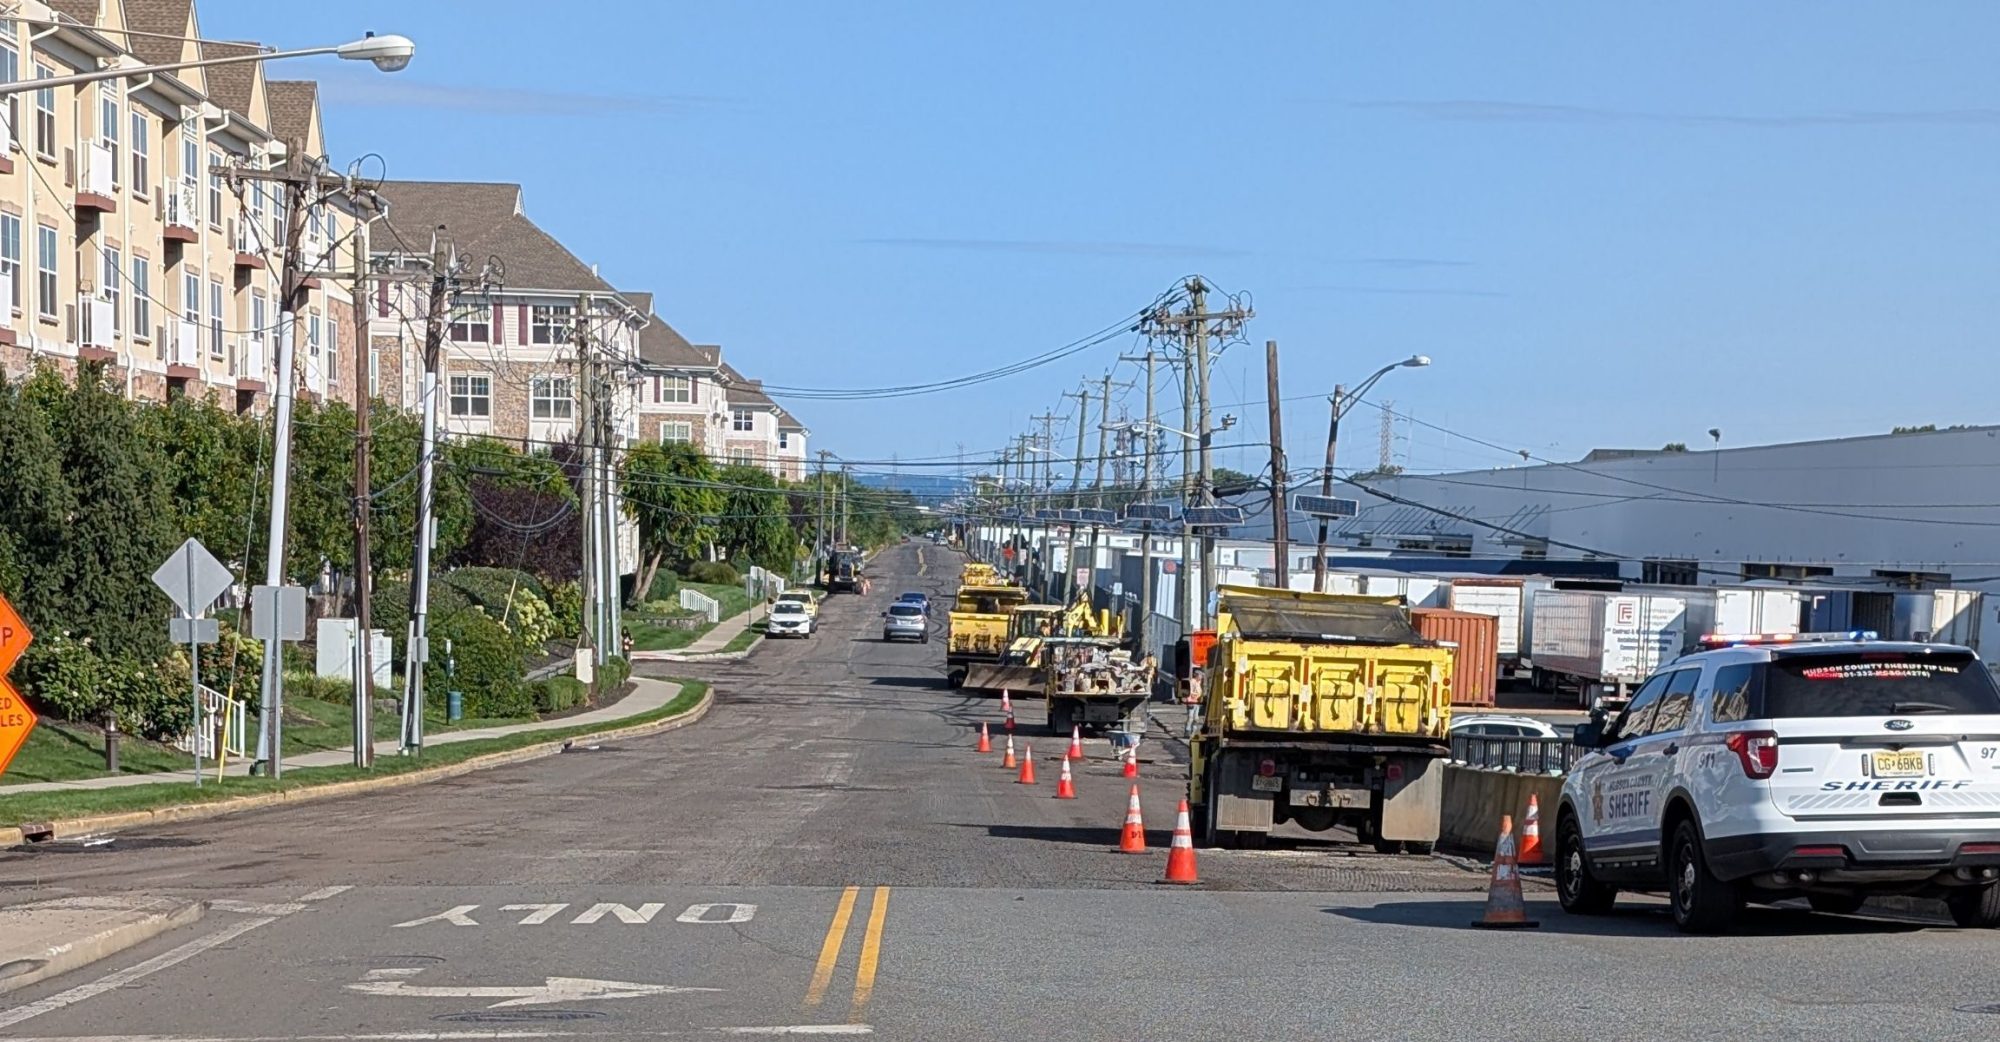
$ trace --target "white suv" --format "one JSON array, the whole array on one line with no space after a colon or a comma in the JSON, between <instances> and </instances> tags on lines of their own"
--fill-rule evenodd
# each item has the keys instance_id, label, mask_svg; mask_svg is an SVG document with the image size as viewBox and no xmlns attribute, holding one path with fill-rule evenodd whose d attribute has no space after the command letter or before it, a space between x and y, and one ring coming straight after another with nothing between
<instances>
[{"instance_id":1,"label":"white suv","mask_svg":"<svg viewBox=\"0 0 2000 1042\"><path fill-rule=\"evenodd\" d=\"M1620 889L1668 892L1676 924L1690 933L1725 930L1744 902L1803 897L1819 912L1851 913L1871 894L1901 894L1942 898L1960 926L2000 926L2000 690L1976 654L1959 646L1876 641L1866 634L1760 639L1713 638L1652 676L1607 727L1601 718L1577 727L1576 742L1587 749L1566 778L1557 810L1556 879L1561 905L1572 914L1608 911Z\"/></svg>"}]
</instances>

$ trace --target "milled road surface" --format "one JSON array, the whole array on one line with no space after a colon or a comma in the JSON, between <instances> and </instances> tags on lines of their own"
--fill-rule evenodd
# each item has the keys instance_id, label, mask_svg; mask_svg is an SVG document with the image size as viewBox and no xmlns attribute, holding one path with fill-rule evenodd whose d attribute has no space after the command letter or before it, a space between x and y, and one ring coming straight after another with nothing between
<instances>
[{"instance_id":1,"label":"milled road surface","mask_svg":"<svg viewBox=\"0 0 2000 1042\"><path fill-rule=\"evenodd\" d=\"M830 599L813 640L769 644L744 663L648 666L650 672L712 679L718 705L697 727L398 791L123 834L99 847L73 843L0 854L0 890L10 898L135 891L193 894L214 902L202 923L80 972L0 998L0 1037L200 1039L655 1038L808 1028L902 1039L1524 1038L1992 1038L2000 1017L1953 1007L2000 1002L2000 936L1884 920L1753 909L1736 937L1678 937L1650 901L1608 919L1570 919L1531 889L1538 933L1472 932L1484 879L1439 859L1377 856L1313 838L1255 851L1202 851L1200 888L1157 886L1181 770L1168 743L1149 742L1142 786L1153 854L1112 853L1128 790L1101 741L1089 741L1075 802L1052 799L1062 742L1042 732L1040 702L1018 702L1020 735L1034 741L1041 784L1029 788L972 749L978 721L999 722L994 701L943 689L941 623L930 645L880 643L878 611L902 589L926 590L942 609L960 558L932 545L907 545L876 561L873 597Z\"/></svg>"}]
</instances>

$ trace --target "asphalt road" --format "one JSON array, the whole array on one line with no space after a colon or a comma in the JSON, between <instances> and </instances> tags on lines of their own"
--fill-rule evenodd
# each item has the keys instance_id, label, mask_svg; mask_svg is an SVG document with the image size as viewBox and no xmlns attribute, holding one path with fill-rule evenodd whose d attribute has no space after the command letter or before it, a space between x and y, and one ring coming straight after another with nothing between
<instances>
[{"instance_id":1,"label":"asphalt road","mask_svg":"<svg viewBox=\"0 0 2000 1042\"><path fill-rule=\"evenodd\" d=\"M1652 901L1607 919L1566 918L1538 887L1529 902L1544 928L1531 934L1470 931L1485 879L1441 859L1377 856L1317 837L1293 836L1262 850L1201 852L1201 887L1158 886L1180 775L1169 743L1149 743L1141 784L1154 854L1113 853L1128 789L1102 742L1090 741L1075 801L1053 799L1059 741L1042 734L1039 702L1019 702L1018 726L1034 742L1041 783L1029 788L972 749L978 720L999 721L993 701L943 689L941 644L881 644L878 611L903 588L941 595L952 586L959 559L936 546L905 546L878 560L873 598L833 598L814 639L767 645L745 663L649 668L714 680L719 704L697 727L380 795L302 805L0 855L0 889L8 898L139 891L196 894L214 903L203 922L86 970L0 998L0 1037L192 1039L653 1038L812 1029L902 1039L1524 1038L1992 1038L2000 1016L1954 1008L2000 1002L2000 936L1888 920L1753 909L1734 937L1678 937Z\"/></svg>"}]
</instances>

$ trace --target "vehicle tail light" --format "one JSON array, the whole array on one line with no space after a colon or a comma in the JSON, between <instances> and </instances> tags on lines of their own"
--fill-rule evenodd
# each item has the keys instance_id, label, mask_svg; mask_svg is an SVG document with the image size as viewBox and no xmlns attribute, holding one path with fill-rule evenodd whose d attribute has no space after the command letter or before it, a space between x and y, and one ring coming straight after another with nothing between
<instances>
[{"instance_id":1,"label":"vehicle tail light","mask_svg":"<svg viewBox=\"0 0 2000 1042\"><path fill-rule=\"evenodd\" d=\"M1836 845L1827 845L1825 846L1802 846L1794 848L1792 853L1794 857L1846 857L1846 851L1844 847Z\"/></svg>"},{"instance_id":2,"label":"vehicle tail light","mask_svg":"<svg viewBox=\"0 0 2000 1042\"><path fill-rule=\"evenodd\" d=\"M1276 776L1277 770L1277 766L1274 760L1268 758L1261 761L1259 765L1258 772L1261 776L1268 777Z\"/></svg>"},{"instance_id":3,"label":"vehicle tail light","mask_svg":"<svg viewBox=\"0 0 2000 1042\"><path fill-rule=\"evenodd\" d=\"M1960 854L1993 854L2000 853L2000 843L1986 842L1963 843L1959 849Z\"/></svg>"},{"instance_id":4,"label":"vehicle tail light","mask_svg":"<svg viewBox=\"0 0 2000 1042\"><path fill-rule=\"evenodd\" d=\"M1778 737L1775 733L1766 731L1731 732L1726 741L1726 747L1736 754L1747 777L1760 779L1770 777L1777 767L1779 758Z\"/></svg>"}]
</instances>

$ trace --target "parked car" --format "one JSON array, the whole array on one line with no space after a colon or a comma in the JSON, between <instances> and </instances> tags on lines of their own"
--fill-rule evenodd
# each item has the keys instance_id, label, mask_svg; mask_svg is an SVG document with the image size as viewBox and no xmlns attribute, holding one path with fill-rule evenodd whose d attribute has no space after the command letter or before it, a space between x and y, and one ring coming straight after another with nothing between
<instances>
[{"instance_id":1,"label":"parked car","mask_svg":"<svg viewBox=\"0 0 2000 1042\"><path fill-rule=\"evenodd\" d=\"M914 604L899 602L891 605L883 614L884 625L882 638L885 642L900 639L913 639L920 643L928 643L929 633L928 619L923 609Z\"/></svg>"},{"instance_id":2,"label":"parked car","mask_svg":"<svg viewBox=\"0 0 2000 1042\"><path fill-rule=\"evenodd\" d=\"M789 603L797 603L802 605L808 613L816 619L819 609L819 604L811 592L803 590L794 590L779 594L773 606Z\"/></svg>"},{"instance_id":3,"label":"parked car","mask_svg":"<svg viewBox=\"0 0 2000 1042\"><path fill-rule=\"evenodd\" d=\"M784 636L810 638L816 629L816 617L808 610L807 606L796 601L781 600L773 604L766 626L766 636L771 637Z\"/></svg>"},{"instance_id":4,"label":"parked car","mask_svg":"<svg viewBox=\"0 0 2000 1042\"><path fill-rule=\"evenodd\" d=\"M1453 717L1448 733L1454 736L1503 737L1558 739L1564 737L1553 725L1530 717L1496 714L1473 714Z\"/></svg>"},{"instance_id":5,"label":"parked car","mask_svg":"<svg viewBox=\"0 0 2000 1042\"><path fill-rule=\"evenodd\" d=\"M907 591L900 594L895 603L902 604L915 604L920 608L927 617L930 612L930 602L928 596L921 592Z\"/></svg>"},{"instance_id":6,"label":"parked car","mask_svg":"<svg viewBox=\"0 0 2000 1042\"><path fill-rule=\"evenodd\" d=\"M2000 927L2000 772L2000 689L1974 652L1958 645L1874 641L1872 633L1748 639L1683 656L1655 672L1608 725L1601 716L1577 728L1574 739L1582 754L1565 780L1557 810L1555 874L1560 904L1572 914L1605 913L1622 890L1667 892L1674 921L1686 932L1719 932L1731 926L1743 904L1803 897L1820 913L1852 913L1872 894L1940 898L1960 927Z\"/></svg>"}]
</instances>

